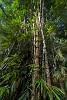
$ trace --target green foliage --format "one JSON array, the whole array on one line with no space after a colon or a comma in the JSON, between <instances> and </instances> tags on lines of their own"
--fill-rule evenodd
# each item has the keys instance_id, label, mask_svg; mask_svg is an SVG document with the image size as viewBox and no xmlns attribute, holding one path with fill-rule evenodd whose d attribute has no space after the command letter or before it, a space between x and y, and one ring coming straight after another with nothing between
<instances>
[{"instance_id":1,"label":"green foliage","mask_svg":"<svg viewBox=\"0 0 67 100\"><path fill-rule=\"evenodd\" d=\"M64 58L59 48L57 51L57 54L55 58L57 60L63 61L64 59Z\"/></svg>"},{"instance_id":2,"label":"green foliage","mask_svg":"<svg viewBox=\"0 0 67 100\"><path fill-rule=\"evenodd\" d=\"M57 86L50 86L42 79L38 79L40 80L36 80L35 86L36 84L36 89L40 88L41 94L43 93L43 88L45 90L46 96L47 97L49 97L49 100L55 100L53 99L59 100L63 99L61 97L61 95L65 95L65 94L61 89L56 87ZM44 93L44 95L45 95L45 94Z\"/></svg>"},{"instance_id":3,"label":"green foliage","mask_svg":"<svg viewBox=\"0 0 67 100\"><path fill-rule=\"evenodd\" d=\"M29 97L29 91L27 90L25 90L23 94L22 94L18 100L27 100L25 99Z\"/></svg>"},{"instance_id":4,"label":"green foliage","mask_svg":"<svg viewBox=\"0 0 67 100\"><path fill-rule=\"evenodd\" d=\"M56 31L56 22L51 20L47 20L46 23L45 28L48 34L49 34Z\"/></svg>"},{"instance_id":5,"label":"green foliage","mask_svg":"<svg viewBox=\"0 0 67 100\"><path fill-rule=\"evenodd\" d=\"M9 91L8 86L2 86L4 87L0 87L0 98L5 92L9 94Z\"/></svg>"}]
</instances>

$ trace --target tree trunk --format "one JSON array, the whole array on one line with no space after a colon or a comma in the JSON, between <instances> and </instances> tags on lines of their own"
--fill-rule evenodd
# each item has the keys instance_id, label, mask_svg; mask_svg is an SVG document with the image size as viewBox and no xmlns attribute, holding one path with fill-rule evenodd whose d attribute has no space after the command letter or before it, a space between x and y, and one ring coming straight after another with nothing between
<instances>
[{"instance_id":1,"label":"tree trunk","mask_svg":"<svg viewBox=\"0 0 67 100\"><path fill-rule=\"evenodd\" d=\"M36 19L36 28L35 41L36 45L35 43L35 80L39 80L39 75L40 77L39 72L39 23L40 13L38 11L38 15ZM34 100L40 100L40 88L37 88L36 91L36 97L35 95L36 99Z\"/></svg>"},{"instance_id":2,"label":"tree trunk","mask_svg":"<svg viewBox=\"0 0 67 100\"><path fill-rule=\"evenodd\" d=\"M36 92L35 85L35 81L39 79L40 76L39 71L39 41L38 43L39 39L39 34L40 28L41 26L41 31L43 42L43 58L42 62L43 70L43 77L45 81L45 73L47 78L48 79L46 79L48 84L51 85L51 83L49 69L47 55L46 46L44 36L43 26L44 22L43 9L44 11L44 0L41 6L41 0L40 1L40 10L38 7L38 15L36 17L36 31L34 33L34 66L35 64L33 73L32 78L32 88L33 86L32 93L31 100L40 100L40 88L36 89L38 90ZM44 92L43 95L43 99L45 100L45 91L42 92ZM40 19L41 17L42 14L42 19Z\"/></svg>"},{"instance_id":3,"label":"tree trunk","mask_svg":"<svg viewBox=\"0 0 67 100\"><path fill-rule=\"evenodd\" d=\"M35 72L33 67L32 79L32 89L31 100L35 100ZM33 41L34 47L34 56L33 54L34 58L33 56L34 60L33 58L33 64L35 64L35 53L36 55L35 50L35 29L34 31L34 37ZM34 28L34 22L33 24L33 30Z\"/></svg>"},{"instance_id":4,"label":"tree trunk","mask_svg":"<svg viewBox=\"0 0 67 100\"><path fill-rule=\"evenodd\" d=\"M33 87L32 92L31 100L39 100L40 96L40 92L39 88L37 89L35 89L35 81L39 79L39 38L38 25L38 19L39 21L38 17L37 15L36 22L36 31L34 31L34 69L32 77L32 89ZM34 28L34 23L33 26Z\"/></svg>"},{"instance_id":5,"label":"tree trunk","mask_svg":"<svg viewBox=\"0 0 67 100\"><path fill-rule=\"evenodd\" d=\"M46 50L46 43L45 44L44 31L43 31L43 25L44 25L44 14L43 14L43 10L44 10L44 0L42 5L41 34L42 34L42 39L43 39L43 61L42 62L43 63L43 66L45 64L45 66L44 66L45 68L43 69L44 71L43 71L44 79L45 79L45 74L46 74L46 80L48 84L51 85L51 80L50 80L50 71L49 71L49 66L48 66L47 50ZM44 70L45 69L45 70Z\"/></svg>"},{"instance_id":6,"label":"tree trunk","mask_svg":"<svg viewBox=\"0 0 67 100\"><path fill-rule=\"evenodd\" d=\"M44 0L41 5L42 6L41 9L42 14L41 21L41 31L43 42L43 48L42 61L42 76L45 82L45 50L44 47L45 49L44 40L44 33L43 29L44 23L44 13L43 15L44 11L43 13L44 9ZM43 86L43 92L42 97L43 95L43 100L46 100L45 92L45 88Z\"/></svg>"}]
</instances>

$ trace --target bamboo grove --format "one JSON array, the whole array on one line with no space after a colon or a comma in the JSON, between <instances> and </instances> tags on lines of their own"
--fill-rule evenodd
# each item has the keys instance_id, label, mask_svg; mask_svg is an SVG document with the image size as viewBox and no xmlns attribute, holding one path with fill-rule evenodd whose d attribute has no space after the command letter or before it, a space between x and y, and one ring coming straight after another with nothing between
<instances>
[{"instance_id":1,"label":"bamboo grove","mask_svg":"<svg viewBox=\"0 0 67 100\"><path fill-rule=\"evenodd\" d=\"M1 0L0 3L0 100L66 100L67 98L67 4L66 0Z\"/></svg>"}]
</instances>

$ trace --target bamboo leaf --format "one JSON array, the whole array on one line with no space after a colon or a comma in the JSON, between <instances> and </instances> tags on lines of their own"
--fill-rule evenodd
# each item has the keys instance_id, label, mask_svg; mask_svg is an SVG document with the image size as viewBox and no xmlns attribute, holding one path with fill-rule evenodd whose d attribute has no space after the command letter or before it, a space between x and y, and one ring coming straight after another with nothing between
<instances>
[{"instance_id":1,"label":"bamboo leaf","mask_svg":"<svg viewBox=\"0 0 67 100\"><path fill-rule=\"evenodd\" d=\"M57 100L61 100L61 98L59 98L59 97L52 89L52 92L56 98Z\"/></svg>"}]
</instances>

